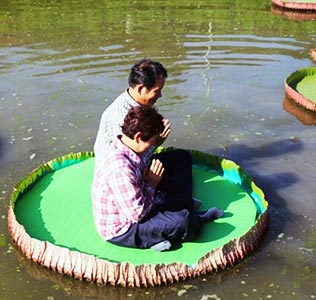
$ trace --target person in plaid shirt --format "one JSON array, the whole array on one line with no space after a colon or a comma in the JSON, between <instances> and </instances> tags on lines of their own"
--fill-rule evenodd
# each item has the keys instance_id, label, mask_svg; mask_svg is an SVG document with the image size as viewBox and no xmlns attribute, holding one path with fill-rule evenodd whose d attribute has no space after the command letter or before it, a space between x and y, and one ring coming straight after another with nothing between
<instances>
[{"instance_id":1,"label":"person in plaid shirt","mask_svg":"<svg viewBox=\"0 0 316 300\"><path fill-rule=\"evenodd\" d=\"M165 127L163 117L151 106L137 106L130 109L124 120L122 127L122 135L118 135L109 148L106 154L96 163L94 177L91 192L95 225L99 233L104 240L123 246L143 248L151 248L158 251L165 251L175 244L195 239L199 233L204 223L222 216L224 212L216 207L204 212L190 211L184 208L179 210L169 211L163 208L164 202L168 202L170 197L174 197L173 191L164 191L159 189L159 184L163 178L164 170L163 163L158 159L153 159L149 168L141 155L153 146ZM186 196L192 198L192 193ZM162 192L165 197L160 197ZM191 185L191 181L185 183ZM177 200L181 202L182 198Z\"/></svg>"}]
</instances>

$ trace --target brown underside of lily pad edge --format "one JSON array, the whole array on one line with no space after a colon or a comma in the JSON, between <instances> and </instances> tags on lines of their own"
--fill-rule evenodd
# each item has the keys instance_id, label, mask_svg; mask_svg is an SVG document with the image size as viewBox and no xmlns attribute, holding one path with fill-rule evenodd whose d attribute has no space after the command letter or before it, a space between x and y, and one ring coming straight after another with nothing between
<instances>
[{"instance_id":1,"label":"brown underside of lily pad edge","mask_svg":"<svg viewBox=\"0 0 316 300\"><path fill-rule=\"evenodd\" d=\"M152 265L146 265L134 266L127 262L116 263L54 245L46 241L41 241L30 237L16 220L12 208L9 208L8 219L10 235L23 255L40 265L62 274L65 274L77 279L106 284L135 287L145 286L146 287L178 282L185 279L192 278L211 272L215 272L221 269L233 266L247 256L256 249L266 232L268 221L268 215L267 211L262 214L252 229L243 236L227 244L220 248L213 250L205 255L194 268L181 263Z\"/></svg>"},{"instance_id":2,"label":"brown underside of lily pad edge","mask_svg":"<svg viewBox=\"0 0 316 300\"><path fill-rule=\"evenodd\" d=\"M308 10L310 11L303 10L285 9L281 7L275 5L271 5L271 12L279 16L285 17L286 18L290 20L301 21L305 21L316 20L316 10Z\"/></svg>"},{"instance_id":3,"label":"brown underside of lily pad edge","mask_svg":"<svg viewBox=\"0 0 316 300\"><path fill-rule=\"evenodd\" d=\"M283 106L284 110L294 116L301 122L306 125L316 125L316 112L308 110L303 107L285 96L283 102Z\"/></svg>"}]
</instances>

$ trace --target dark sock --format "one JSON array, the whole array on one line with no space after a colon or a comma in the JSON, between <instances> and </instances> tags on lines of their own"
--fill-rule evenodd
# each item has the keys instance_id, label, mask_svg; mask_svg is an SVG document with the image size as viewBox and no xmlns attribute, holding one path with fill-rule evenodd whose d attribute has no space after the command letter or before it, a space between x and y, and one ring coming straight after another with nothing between
<instances>
[{"instance_id":1,"label":"dark sock","mask_svg":"<svg viewBox=\"0 0 316 300\"><path fill-rule=\"evenodd\" d=\"M223 216L224 213L222 209L215 207L213 207L206 211L202 211L200 212L198 211L193 214L198 217L203 223L206 222L214 220L219 218Z\"/></svg>"}]
</instances>

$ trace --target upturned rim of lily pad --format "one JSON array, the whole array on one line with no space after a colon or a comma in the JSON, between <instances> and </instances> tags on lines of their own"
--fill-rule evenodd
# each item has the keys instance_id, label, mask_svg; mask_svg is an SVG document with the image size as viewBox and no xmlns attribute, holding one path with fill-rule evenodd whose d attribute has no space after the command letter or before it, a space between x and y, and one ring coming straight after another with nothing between
<instances>
[{"instance_id":1,"label":"upturned rim of lily pad","mask_svg":"<svg viewBox=\"0 0 316 300\"><path fill-rule=\"evenodd\" d=\"M316 2L315 0L311 1L297 0L298 1L292 0L288 1L280 0L271 0L272 4L282 8L285 9L296 10L300 10L307 11L316 10Z\"/></svg>"},{"instance_id":2,"label":"upturned rim of lily pad","mask_svg":"<svg viewBox=\"0 0 316 300\"><path fill-rule=\"evenodd\" d=\"M285 93L288 98L296 103L302 107L310 111L316 112L316 100L308 96L307 90L314 90L316 81L316 67L307 67L298 70L292 73L286 78L285 83ZM300 84L305 80L304 88L300 88Z\"/></svg>"}]
</instances>

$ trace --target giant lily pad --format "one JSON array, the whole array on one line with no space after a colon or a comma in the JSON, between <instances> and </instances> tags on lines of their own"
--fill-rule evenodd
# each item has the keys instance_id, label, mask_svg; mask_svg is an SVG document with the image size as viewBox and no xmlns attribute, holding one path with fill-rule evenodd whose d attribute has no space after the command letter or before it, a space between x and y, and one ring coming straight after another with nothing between
<instances>
[{"instance_id":1,"label":"giant lily pad","mask_svg":"<svg viewBox=\"0 0 316 300\"><path fill-rule=\"evenodd\" d=\"M307 68L299 69L293 73L286 79L285 84L285 91L287 97L295 102L299 105L307 109L312 111L316 111L316 67L309 67Z\"/></svg>"},{"instance_id":2,"label":"giant lily pad","mask_svg":"<svg viewBox=\"0 0 316 300\"><path fill-rule=\"evenodd\" d=\"M124 286L151 286L174 282L234 265L254 250L266 232L267 226L267 202L262 191L240 167L232 161L197 151L190 150L193 160L193 185L194 195L202 200L202 210L215 205L224 209L226 217L207 224L196 241L184 244L179 249L163 252L156 252L152 250L134 249L117 246L103 240L96 231L93 220L90 192L94 166L93 152L85 152L67 155L53 160L40 166L16 185L13 192L8 212L8 224L10 235L24 255L35 262L57 272L69 275L78 279Z\"/></svg>"}]
</instances>

